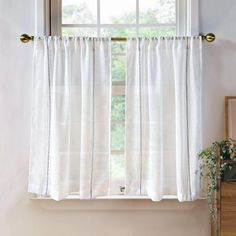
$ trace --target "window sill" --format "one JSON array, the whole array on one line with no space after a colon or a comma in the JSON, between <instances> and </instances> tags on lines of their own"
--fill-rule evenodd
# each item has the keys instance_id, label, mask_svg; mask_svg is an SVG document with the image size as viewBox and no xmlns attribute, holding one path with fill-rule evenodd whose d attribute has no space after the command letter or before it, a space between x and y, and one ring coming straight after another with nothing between
<instances>
[{"instance_id":1,"label":"window sill","mask_svg":"<svg viewBox=\"0 0 236 236\"><path fill-rule=\"evenodd\" d=\"M88 199L91 200L149 200L151 199L147 196L134 196L116 195L112 195L114 196L98 197L95 199ZM49 197L46 197L34 194L30 194L30 199L33 200L53 200ZM73 194L75 195L70 195L63 200L63 201L68 200L81 200L77 194ZM177 200L177 196L175 195L165 195L163 198L163 200Z\"/></svg>"},{"instance_id":2,"label":"window sill","mask_svg":"<svg viewBox=\"0 0 236 236\"><path fill-rule=\"evenodd\" d=\"M35 204L41 208L45 210L49 210L78 211L108 211L112 210L119 211L132 211L136 210L147 211L156 211L181 210L181 211L198 209L199 205L206 204L206 200L199 200L192 202L179 202L175 196L166 196L163 200L158 202L154 202L146 196L141 197L131 196L121 196L121 195L109 197L103 197L91 200L80 200L77 195L72 195L61 201L55 201L50 198L47 198L34 195L31 194L30 199L32 200L31 204Z\"/></svg>"}]
</instances>

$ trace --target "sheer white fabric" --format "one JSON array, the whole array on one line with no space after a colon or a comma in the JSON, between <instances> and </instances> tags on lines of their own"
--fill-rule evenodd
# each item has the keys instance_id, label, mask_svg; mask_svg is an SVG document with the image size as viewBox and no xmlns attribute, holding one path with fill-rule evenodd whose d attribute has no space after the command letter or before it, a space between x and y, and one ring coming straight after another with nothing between
<instances>
[{"instance_id":1,"label":"sheer white fabric","mask_svg":"<svg viewBox=\"0 0 236 236\"><path fill-rule=\"evenodd\" d=\"M199 198L200 194L200 183L199 176L194 173L198 168L198 163L197 154L201 147L201 73L202 41L200 37L198 38L187 38L139 39L127 40L127 69L126 102L126 145L125 149L126 161L126 195L147 195L153 200L157 201L162 199L164 195L177 195L179 201L190 201Z\"/></svg>"},{"instance_id":2,"label":"sheer white fabric","mask_svg":"<svg viewBox=\"0 0 236 236\"><path fill-rule=\"evenodd\" d=\"M31 150L29 181L29 192L49 196L56 200L62 199L75 192L79 193L80 199L94 198L98 196L105 196L109 194L110 140L111 74L111 44L110 39L70 38L53 37L45 38L36 37L34 41L34 70L33 93L32 125Z\"/></svg>"}]
</instances>

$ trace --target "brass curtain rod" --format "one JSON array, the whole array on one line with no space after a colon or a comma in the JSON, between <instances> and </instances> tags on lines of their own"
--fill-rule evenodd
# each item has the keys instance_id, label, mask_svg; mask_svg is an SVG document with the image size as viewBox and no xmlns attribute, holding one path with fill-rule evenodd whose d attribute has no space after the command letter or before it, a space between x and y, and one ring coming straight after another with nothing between
<instances>
[{"instance_id":1,"label":"brass curtain rod","mask_svg":"<svg viewBox=\"0 0 236 236\"><path fill-rule=\"evenodd\" d=\"M29 43L27 42L32 41L34 40L34 36L30 36L27 34L22 34L20 37L20 41L23 43ZM215 39L216 38L214 34L213 33L209 33L205 35L201 35L202 39L202 40L206 40L208 42L213 42ZM115 37L111 38L112 41L116 41L123 42L127 41L127 38L113 38Z\"/></svg>"}]
</instances>

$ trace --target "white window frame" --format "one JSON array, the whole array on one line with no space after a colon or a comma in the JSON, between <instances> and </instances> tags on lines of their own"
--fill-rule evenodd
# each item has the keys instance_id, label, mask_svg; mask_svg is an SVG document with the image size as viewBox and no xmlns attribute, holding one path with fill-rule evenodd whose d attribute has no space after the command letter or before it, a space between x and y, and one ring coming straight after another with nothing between
<instances>
[{"instance_id":1,"label":"white window frame","mask_svg":"<svg viewBox=\"0 0 236 236\"><path fill-rule=\"evenodd\" d=\"M60 35L60 30L61 22L57 22L61 19L60 14L61 16L60 0L35 0L35 35ZM176 15L176 30L178 36L191 36L199 34L199 0L177 0ZM52 15L51 12L51 4L54 6L52 10ZM52 30L51 25L54 25Z\"/></svg>"}]
</instances>

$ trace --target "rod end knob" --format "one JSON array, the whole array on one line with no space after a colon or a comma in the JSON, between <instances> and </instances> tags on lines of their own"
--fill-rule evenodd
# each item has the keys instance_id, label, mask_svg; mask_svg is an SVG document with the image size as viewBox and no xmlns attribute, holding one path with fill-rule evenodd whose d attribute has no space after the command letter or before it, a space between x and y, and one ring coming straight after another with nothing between
<instances>
[{"instance_id":1,"label":"rod end knob","mask_svg":"<svg viewBox=\"0 0 236 236\"><path fill-rule=\"evenodd\" d=\"M207 42L211 42L215 41L215 37L216 38L214 34L213 33L209 33L205 35L204 34L203 39L206 40Z\"/></svg>"},{"instance_id":2,"label":"rod end knob","mask_svg":"<svg viewBox=\"0 0 236 236\"><path fill-rule=\"evenodd\" d=\"M28 34L22 34L20 37L20 41L23 43L27 43L31 40L33 40L33 36L29 36Z\"/></svg>"}]
</instances>

